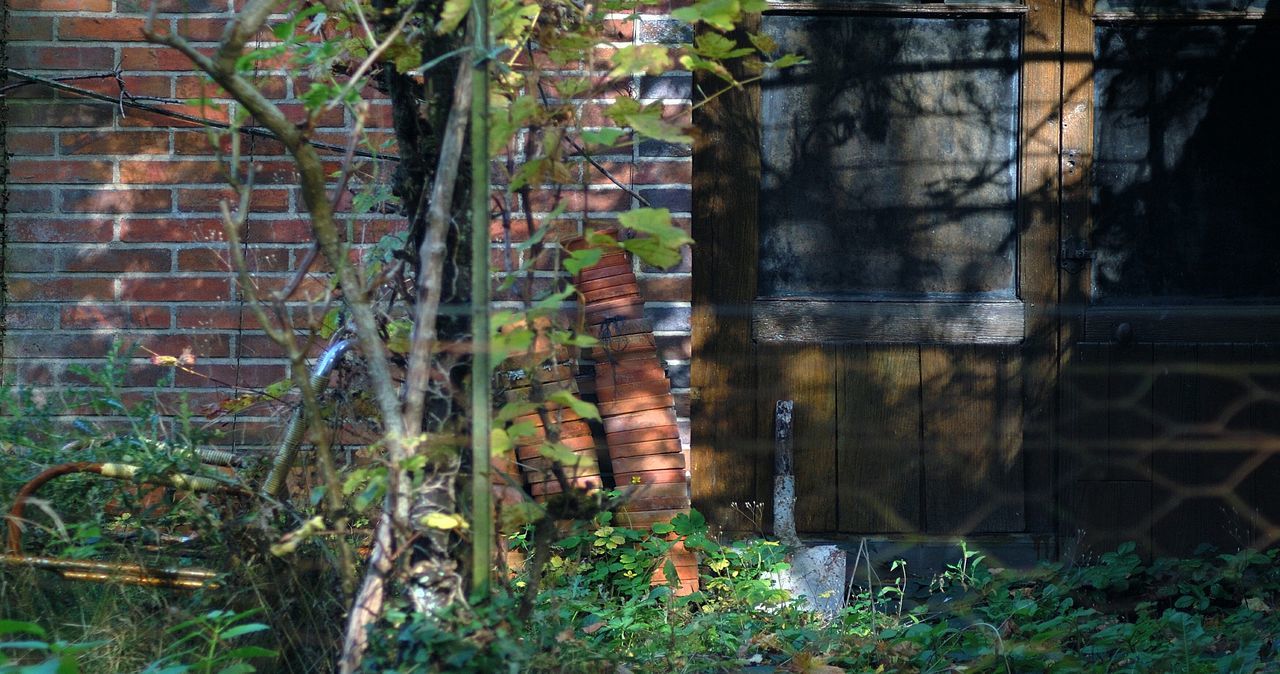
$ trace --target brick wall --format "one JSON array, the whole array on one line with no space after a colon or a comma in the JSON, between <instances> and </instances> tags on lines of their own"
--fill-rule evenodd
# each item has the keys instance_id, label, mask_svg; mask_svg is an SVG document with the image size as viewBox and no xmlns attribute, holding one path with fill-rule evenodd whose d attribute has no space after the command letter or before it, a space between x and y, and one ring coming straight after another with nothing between
<instances>
[{"instance_id":1,"label":"brick wall","mask_svg":"<svg viewBox=\"0 0 1280 674\"><path fill-rule=\"evenodd\" d=\"M245 310L229 272L217 202L227 195L216 154L204 128L161 115L36 86L9 90L6 147L10 153L4 277L6 284L4 355L7 378L29 385L52 386L77 382L68 365L99 362L115 337L165 355L180 355L186 348L199 358L195 374L179 373L173 384L155 385L167 372L149 364L143 351L131 366L128 382L136 395L154 395L169 405L185 394L198 407L230 397L236 386L264 386L287 375L278 353ZM143 42L141 32L151 0L8 0L9 68L52 79L120 70L127 92L148 104L216 120L228 119L229 103L210 109L180 102L212 94L178 54ZM310 244L289 162L274 140L243 138L243 152L259 167L253 210L245 237L259 281L268 289L281 288L292 276ZM640 269L641 288L674 386L687 447L690 266L686 260L672 271ZM621 155L600 158L618 177L655 206L669 207L687 225L691 170L688 148L645 142ZM211 46L228 16L233 0L158 0L158 25ZM576 228L584 217L602 221L638 202L597 174L586 188L585 211L562 216ZM634 88L644 98L665 100L673 114L688 117L688 77L636 78ZM689 37L659 14L617 23L619 41L672 42ZM269 418L239 417L222 424L232 442L258 444L273 434ZM351 120L338 113L322 121L317 139L341 144ZM372 242L400 222L367 218L354 223L358 240ZM263 80L270 95L288 99L301 84L281 73ZM121 91L115 77L66 82L117 98ZM370 123L376 133L389 134L387 109L375 106ZM303 284L298 296L321 291L322 283Z\"/></svg>"}]
</instances>

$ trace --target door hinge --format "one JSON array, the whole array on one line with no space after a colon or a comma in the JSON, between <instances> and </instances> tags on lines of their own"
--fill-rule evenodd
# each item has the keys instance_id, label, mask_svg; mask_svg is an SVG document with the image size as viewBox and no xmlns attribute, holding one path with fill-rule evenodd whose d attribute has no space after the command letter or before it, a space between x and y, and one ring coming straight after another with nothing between
<instances>
[{"instance_id":1,"label":"door hinge","mask_svg":"<svg viewBox=\"0 0 1280 674\"><path fill-rule=\"evenodd\" d=\"M1089 248L1086 241L1082 238L1072 236L1062 242L1059 253L1059 266L1064 270L1072 274L1080 272L1083 268L1086 262L1093 260L1097 252Z\"/></svg>"}]
</instances>

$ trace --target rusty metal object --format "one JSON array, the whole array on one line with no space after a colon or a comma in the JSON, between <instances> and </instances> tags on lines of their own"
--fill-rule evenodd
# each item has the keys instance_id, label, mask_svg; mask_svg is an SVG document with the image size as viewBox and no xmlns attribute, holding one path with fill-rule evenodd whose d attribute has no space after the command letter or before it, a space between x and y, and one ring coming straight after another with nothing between
<instances>
[{"instance_id":1,"label":"rusty metal object","mask_svg":"<svg viewBox=\"0 0 1280 674\"><path fill-rule=\"evenodd\" d=\"M70 462L47 468L29 481L20 489L8 514L7 554L0 554L0 565L29 567L53 571L66 579L186 589L217 588L217 573L207 569L175 567L169 568L152 567L125 562L75 560L23 554L22 526L27 504L40 488L56 478L71 474L90 473L111 479L132 480L143 473L142 467L129 464L105 462ZM294 412L273 458L271 469L260 492L273 497L280 496L301 444L308 422L299 406ZM245 494L247 490L209 477L175 473L153 477L142 482L194 492L222 491ZM318 393L327 388L329 376L340 360L354 345L348 339L331 345L318 360L310 374L310 386ZM237 467L243 464L243 456L225 450L197 448L194 455L204 464L227 467ZM78 451L93 446L93 440L77 440L64 446L63 451Z\"/></svg>"},{"instance_id":2,"label":"rusty metal object","mask_svg":"<svg viewBox=\"0 0 1280 674\"><path fill-rule=\"evenodd\" d=\"M211 589L219 587L216 572L205 569L176 567L160 568L122 562L110 562L66 559L16 554L2 554L0 558L0 563L10 566L22 566L50 570L67 579L101 582L108 581L135 585L192 589L207 588Z\"/></svg>"}]
</instances>

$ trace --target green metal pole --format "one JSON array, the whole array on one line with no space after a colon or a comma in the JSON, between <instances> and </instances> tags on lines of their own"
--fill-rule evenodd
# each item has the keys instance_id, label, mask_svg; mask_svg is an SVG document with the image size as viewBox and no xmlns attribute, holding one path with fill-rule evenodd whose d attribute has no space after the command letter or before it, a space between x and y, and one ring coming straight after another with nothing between
<instances>
[{"instance_id":1,"label":"green metal pole","mask_svg":"<svg viewBox=\"0 0 1280 674\"><path fill-rule=\"evenodd\" d=\"M476 66L473 74L471 116L471 246L473 358L472 367L472 415L471 436L473 473L472 480L473 524L472 599L482 601L489 596L494 529L491 511L490 457L491 393L491 364L489 334L490 275L489 264L489 207L490 185L488 144L490 43L488 13L488 0L473 0L473 10Z\"/></svg>"}]
</instances>

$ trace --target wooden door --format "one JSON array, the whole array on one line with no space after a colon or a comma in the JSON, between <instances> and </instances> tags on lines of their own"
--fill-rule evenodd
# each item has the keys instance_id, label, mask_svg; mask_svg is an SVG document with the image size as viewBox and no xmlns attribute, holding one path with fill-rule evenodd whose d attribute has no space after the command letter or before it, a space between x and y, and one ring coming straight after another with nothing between
<instances>
[{"instance_id":1,"label":"wooden door","mask_svg":"<svg viewBox=\"0 0 1280 674\"><path fill-rule=\"evenodd\" d=\"M1125 0L1111 0L1067 9L1064 132L1063 296L1065 305L1060 482L1065 487L1060 526L1065 539L1090 556L1128 539L1155 555L1190 553L1204 542L1222 549L1270 545L1280 538L1280 503L1276 491L1277 369L1280 364L1280 189L1280 134L1273 125L1247 122L1256 112L1280 105L1280 28L1266 2L1164 3L1155 12Z\"/></svg>"},{"instance_id":2,"label":"wooden door","mask_svg":"<svg viewBox=\"0 0 1280 674\"><path fill-rule=\"evenodd\" d=\"M701 141L695 149L695 323L693 484L698 505L732 527L734 502L768 500L773 401L794 399L798 530L808 534L993 533L1048 529L1049 428L1055 350L1057 147L1057 5L1041 16L1018 4L788 5L762 18L760 29L787 49L802 51L812 64L767 77L759 87L732 94L700 113Z\"/></svg>"}]
</instances>

